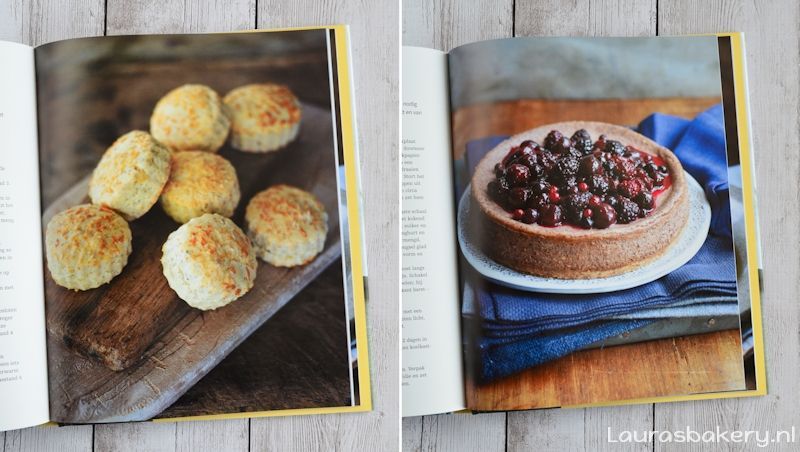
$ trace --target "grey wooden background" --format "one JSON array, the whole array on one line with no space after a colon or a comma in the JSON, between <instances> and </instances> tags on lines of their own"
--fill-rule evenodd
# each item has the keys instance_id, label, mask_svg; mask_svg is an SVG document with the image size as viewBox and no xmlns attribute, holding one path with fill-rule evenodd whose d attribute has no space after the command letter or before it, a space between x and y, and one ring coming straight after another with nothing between
<instances>
[{"instance_id":1,"label":"grey wooden background","mask_svg":"<svg viewBox=\"0 0 800 452\"><path fill-rule=\"evenodd\" d=\"M606 450L703 450L699 444L607 444L607 428L616 434L621 430L677 430L690 426L699 432L714 428L776 430L800 426L800 395L797 389L800 370L800 302L800 214L800 193L797 187L800 174L800 79L798 69L800 62L800 4L795 0L762 1L624 0L601 1L597 0L404 0L403 15L403 44L446 49L478 40L516 36L549 35L599 35L632 36L672 35L729 31L745 31L754 145L765 272L763 300L769 397L605 408L536 411L501 414L427 416L403 420L403 449L411 451L446 450L514 451L521 450L587 451ZM782 450L799 450L800 444L782 444ZM752 443L737 450L755 450Z\"/></svg>"},{"instance_id":2,"label":"grey wooden background","mask_svg":"<svg viewBox=\"0 0 800 452\"><path fill-rule=\"evenodd\" d=\"M375 408L373 413L225 421L83 426L56 428L33 428L0 434L0 452L43 451L162 451L337 450L396 450L399 441L397 336L398 332L399 275L398 260L384 257L398 255L398 71L399 8L394 0L367 1L347 0L154 0L138 1L108 0L0 0L0 39L36 45L56 40L85 36L154 33L209 32L339 23L350 23L356 84L357 111L364 193L368 258L370 274L368 312L371 367ZM1 65L0 70L14 70Z\"/></svg>"}]
</instances>

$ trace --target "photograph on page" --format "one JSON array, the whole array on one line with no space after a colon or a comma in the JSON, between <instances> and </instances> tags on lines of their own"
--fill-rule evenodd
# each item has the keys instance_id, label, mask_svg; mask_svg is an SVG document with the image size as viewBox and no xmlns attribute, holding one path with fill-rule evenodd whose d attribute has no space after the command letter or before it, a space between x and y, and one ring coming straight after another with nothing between
<instances>
[{"instance_id":1,"label":"photograph on page","mask_svg":"<svg viewBox=\"0 0 800 452\"><path fill-rule=\"evenodd\" d=\"M362 391L366 370L360 368L357 326L366 320L357 316L355 286L361 287L363 275L354 273L353 258L362 252L350 237L358 226L352 170L355 150L344 147L343 109L350 110L349 98L340 97L337 40L345 38L330 27L305 30L202 35L129 36L90 38L48 44L36 50L46 319L51 420L62 423L123 422L237 413L310 412L321 409L370 409Z\"/></svg>"},{"instance_id":2,"label":"photograph on page","mask_svg":"<svg viewBox=\"0 0 800 452\"><path fill-rule=\"evenodd\" d=\"M745 230L746 213L743 207L743 171L739 148L730 39L711 36L678 38L523 38L490 41L459 47L449 54L450 92L458 238L467 407L475 411L489 411L592 404L660 397L756 389L750 305L755 243Z\"/></svg>"}]
</instances>

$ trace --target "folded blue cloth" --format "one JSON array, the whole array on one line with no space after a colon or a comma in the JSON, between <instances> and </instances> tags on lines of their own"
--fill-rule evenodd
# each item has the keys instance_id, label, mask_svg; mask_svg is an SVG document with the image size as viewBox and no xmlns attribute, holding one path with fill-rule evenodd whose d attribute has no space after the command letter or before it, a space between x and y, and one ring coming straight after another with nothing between
<instances>
[{"instance_id":1,"label":"folded blue cloth","mask_svg":"<svg viewBox=\"0 0 800 452\"><path fill-rule=\"evenodd\" d=\"M688 172L703 186L712 208L711 231L700 251L687 264L658 280L639 287L606 294L574 295L540 294L520 291L489 283L479 278L467 278L477 303L477 314L480 318L482 334L478 341L481 354L481 378L485 381L507 375L560 357L593 343L649 324L658 319L684 317L701 312L737 312L736 272L732 241L724 126L721 106L715 106L699 115L692 121L656 113L645 119L639 126L640 132L674 151ZM482 156L506 137L489 137L467 143L467 167L471 173Z\"/></svg>"},{"instance_id":2,"label":"folded blue cloth","mask_svg":"<svg viewBox=\"0 0 800 452\"><path fill-rule=\"evenodd\" d=\"M673 151L684 167L703 187L712 209L711 233L722 235L731 236L731 218L729 192L727 157L725 142L724 117L722 106L718 104L702 113L692 120L656 113L643 120L638 127L639 132Z\"/></svg>"},{"instance_id":3,"label":"folded blue cloth","mask_svg":"<svg viewBox=\"0 0 800 452\"><path fill-rule=\"evenodd\" d=\"M645 326L654 322L650 320L623 320L598 323L579 330L568 331L555 335L533 337L497 346L480 341L480 378L483 383L512 374L562 357L596 342Z\"/></svg>"}]
</instances>

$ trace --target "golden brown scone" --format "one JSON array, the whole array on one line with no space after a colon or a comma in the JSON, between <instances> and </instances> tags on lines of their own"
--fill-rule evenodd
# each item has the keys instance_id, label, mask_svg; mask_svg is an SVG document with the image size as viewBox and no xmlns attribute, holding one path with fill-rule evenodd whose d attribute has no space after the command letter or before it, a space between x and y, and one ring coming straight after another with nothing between
<instances>
[{"instance_id":1,"label":"golden brown scone","mask_svg":"<svg viewBox=\"0 0 800 452\"><path fill-rule=\"evenodd\" d=\"M268 152L280 149L295 139L298 133L301 117L301 109L299 101L286 86L271 84L252 84L236 88L225 96L224 101L232 115L231 137L232 145L239 150L250 152Z\"/></svg>"},{"instance_id":2,"label":"golden brown scone","mask_svg":"<svg viewBox=\"0 0 800 452\"><path fill-rule=\"evenodd\" d=\"M132 131L117 139L106 151L94 171L89 186L89 195L93 204L110 207L119 213L128 221L141 217L156 203L169 176L170 166L170 151L147 133L142 131Z\"/></svg>"},{"instance_id":3,"label":"golden brown scone","mask_svg":"<svg viewBox=\"0 0 800 452\"><path fill-rule=\"evenodd\" d=\"M226 305L242 296L253 287L256 275L257 265L256 256L250 242L242 230L228 218L215 214L205 214L189 221L170 234L162 248L163 255L161 261L164 274L171 288L186 302L191 306L203 310L212 310Z\"/></svg>"},{"instance_id":4,"label":"golden brown scone","mask_svg":"<svg viewBox=\"0 0 800 452\"><path fill-rule=\"evenodd\" d=\"M172 165L169 179L161 195L161 204L167 214L177 222L185 223L191 219L207 213L216 213L229 218L233 213L240 199L240 189L235 169L226 159L218 155L200 151L186 151L175 153L172 157Z\"/></svg>"},{"instance_id":5,"label":"golden brown scone","mask_svg":"<svg viewBox=\"0 0 800 452\"><path fill-rule=\"evenodd\" d=\"M174 89L161 98L156 105L150 120L150 131L156 139L175 151L196 150L211 152L216 152L225 143L230 127L230 121L227 110L218 94L212 89L204 85L194 84L188 84Z\"/></svg>"},{"instance_id":6,"label":"golden brown scone","mask_svg":"<svg viewBox=\"0 0 800 452\"><path fill-rule=\"evenodd\" d=\"M249 236L259 257L272 265L286 267L308 264L323 249L328 229L328 216L323 206L312 194L297 188L286 185L277 185L259 193L251 199L247 207L245 216Z\"/></svg>"},{"instance_id":7,"label":"golden brown scone","mask_svg":"<svg viewBox=\"0 0 800 452\"><path fill-rule=\"evenodd\" d=\"M54 281L59 285L68 289L81 290L93 289L111 281L114 277L120 274L125 266L132 249L132 236L127 222L119 215L107 208L90 204L84 204L66 210L56 215L51 219L46 228L45 238L47 265Z\"/></svg>"}]
</instances>

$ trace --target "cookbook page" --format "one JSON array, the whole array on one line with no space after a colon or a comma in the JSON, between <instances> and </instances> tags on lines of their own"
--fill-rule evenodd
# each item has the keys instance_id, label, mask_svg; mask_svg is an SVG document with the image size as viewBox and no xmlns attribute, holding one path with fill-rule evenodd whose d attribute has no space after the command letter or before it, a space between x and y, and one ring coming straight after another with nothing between
<instances>
[{"instance_id":1,"label":"cookbook page","mask_svg":"<svg viewBox=\"0 0 800 452\"><path fill-rule=\"evenodd\" d=\"M449 54L454 172L456 176L464 342L468 408L479 411L513 410L627 401L717 396L722 392L764 393L754 356L758 301L757 254L749 148L741 137L747 121L739 108L746 99L736 97L730 36L647 38L518 38L481 42L456 48Z\"/></svg>"},{"instance_id":2,"label":"cookbook page","mask_svg":"<svg viewBox=\"0 0 800 452\"><path fill-rule=\"evenodd\" d=\"M367 411L371 405L366 346L362 259L353 115L345 26L235 33L98 37L56 42L36 48L43 223L46 252L44 277L51 420L63 423L95 423L207 417L229 414L283 415Z\"/></svg>"},{"instance_id":3,"label":"cookbook page","mask_svg":"<svg viewBox=\"0 0 800 452\"><path fill-rule=\"evenodd\" d=\"M3 139L3 145L0 149L0 402L0 431L9 430L41 424L49 421L43 290L40 231L38 155L37 138L35 76L33 48L19 44L0 42L0 135Z\"/></svg>"},{"instance_id":4,"label":"cookbook page","mask_svg":"<svg viewBox=\"0 0 800 452\"><path fill-rule=\"evenodd\" d=\"M450 131L446 54L430 49L404 47L403 51L402 134L402 374L403 417L454 411L464 408L464 402L455 238L453 234L455 223L452 199L452 186L449 129Z\"/></svg>"}]
</instances>

